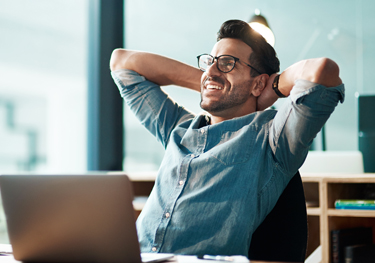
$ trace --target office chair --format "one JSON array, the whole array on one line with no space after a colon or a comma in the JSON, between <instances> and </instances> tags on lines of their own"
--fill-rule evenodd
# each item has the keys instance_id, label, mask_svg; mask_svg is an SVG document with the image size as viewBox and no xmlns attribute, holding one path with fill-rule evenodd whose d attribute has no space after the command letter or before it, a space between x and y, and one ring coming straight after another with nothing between
<instances>
[{"instance_id":1,"label":"office chair","mask_svg":"<svg viewBox=\"0 0 375 263\"><path fill-rule=\"evenodd\" d=\"M300 262L305 262L307 243L307 217L305 199L302 181L298 171L293 177L281 195L278 201L273 209L255 231L253 234L249 250L249 260L277 261Z\"/></svg>"}]
</instances>

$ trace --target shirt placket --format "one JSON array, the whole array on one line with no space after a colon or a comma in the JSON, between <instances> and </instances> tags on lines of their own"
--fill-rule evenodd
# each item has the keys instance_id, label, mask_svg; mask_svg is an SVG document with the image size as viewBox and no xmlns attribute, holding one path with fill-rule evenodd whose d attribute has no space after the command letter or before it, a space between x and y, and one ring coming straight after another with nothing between
<instances>
[{"instance_id":1,"label":"shirt placket","mask_svg":"<svg viewBox=\"0 0 375 263\"><path fill-rule=\"evenodd\" d=\"M200 154L204 153L205 148L206 146L208 131L208 126L207 126L198 130L198 140L197 153Z\"/></svg>"},{"instance_id":2,"label":"shirt placket","mask_svg":"<svg viewBox=\"0 0 375 263\"><path fill-rule=\"evenodd\" d=\"M178 181L173 193L168 200L171 200L165 207L160 223L157 229L154 241L151 248L152 252L160 252L165 234L169 223L173 214L173 211L177 201L180 196L187 181L188 173L190 164L193 159L198 158L201 153L203 153L207 139L207 128L200 128L196 133L198 144L195 152L187 155L182 159L179 169L179 177Z\"/></svg>"}]
</instances>

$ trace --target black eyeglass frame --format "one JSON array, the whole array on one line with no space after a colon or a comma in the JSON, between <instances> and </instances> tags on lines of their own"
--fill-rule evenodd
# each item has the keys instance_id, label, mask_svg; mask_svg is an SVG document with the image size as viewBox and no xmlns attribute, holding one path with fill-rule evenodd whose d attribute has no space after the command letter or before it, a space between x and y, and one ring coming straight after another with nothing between
<instances>
[{"instance_id":1,"label":"black eyeglass frame","mask_svg":"<svg viewBox=\"0 0 375 263\"><path fill-rule=\"evenodd\" d=\"M241 62L248 66L252 69L256 71L257 73L261 75L261 73L254 67L247 63L243 61L238 58L231 55L222 55L215 57L210 54L205 53L198 56L197 55L198 63L198 67L201 71L205 72L207 70L203 70L200 66L199 64L200 58L200 57L205 55L210 57L214 59L213 60L212 64L208 66L212 66L213 63L214 65L215 60L219 61L218 60L219 58L225 56L233 58L235 62L234 63L232 69L231 69L228 71L222 71L219 67L218 63L216 64L217 68L220 72L227 73L231 72L235 67L236 63L237 62Z\"/></svg>"}]
</instances>

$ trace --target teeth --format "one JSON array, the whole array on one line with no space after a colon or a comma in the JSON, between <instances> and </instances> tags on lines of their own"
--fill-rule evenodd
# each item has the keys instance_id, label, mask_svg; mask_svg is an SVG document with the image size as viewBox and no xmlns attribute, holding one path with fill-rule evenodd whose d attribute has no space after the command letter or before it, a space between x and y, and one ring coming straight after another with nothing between
<instances>
[{"instance_id":1,"label":"teeth","mask_svg":"<svg viewBox=\"0 0 375 263\"><path fill-rule=\"evenodd\" d=\"M222 88L222 87L214 85L207 85L207 89L214 89L221 90Z\"/></svg>"}]
</instances>

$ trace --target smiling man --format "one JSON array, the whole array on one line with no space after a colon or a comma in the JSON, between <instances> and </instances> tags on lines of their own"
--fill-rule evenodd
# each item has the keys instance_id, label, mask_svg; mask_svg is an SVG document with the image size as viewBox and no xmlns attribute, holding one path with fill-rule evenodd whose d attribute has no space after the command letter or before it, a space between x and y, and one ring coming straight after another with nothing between
<instances>
[{"instance_id":1,"label":"smiling man","mask_svg":"<svg viewBox=\"0 0 375 263\"><path fill-rule=\"evenodd\" d=\"M252 234L272 209L289 181L303 163L313 139L327 120L339 102L344 100L344 87L339 76L339 69L336 63L326 58L312 59L298 62L279 74L279 61L273 48L245 22L231 19L223 24L218 34L218 41L210 53L198 56L198 69L169 58L150 53L118 49L112 53L111 64L112 75L122 96L144 126L162 143L166 150L153 190L137 222L138 234L142 252L165 252L181 254L248 255ZM172 84L199 91L201 95L201 106L208 114L195 115L173 101L159 86ZM280 110L265 110L279 98L289 96Z\"/></svg>"}]
</instances>

